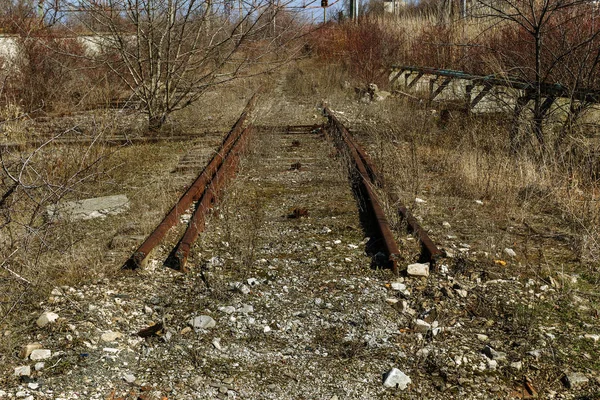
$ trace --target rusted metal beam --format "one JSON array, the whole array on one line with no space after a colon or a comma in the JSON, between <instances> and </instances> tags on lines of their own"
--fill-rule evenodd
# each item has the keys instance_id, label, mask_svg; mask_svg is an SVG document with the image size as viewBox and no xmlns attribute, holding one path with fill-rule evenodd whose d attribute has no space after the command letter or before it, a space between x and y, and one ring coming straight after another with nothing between
<instances>
[{"instance_id":1,"label":"rusted metal beam","mask_svg":"<svg viewBox=\"0 0 600 400\"><path fill-rule=\"evenodd\" d=\"M433 265L437 262L437 260L443 256L443 252L436 246L427 233L419 224L417 220L413 217L405 206L399 204L398 209L398 214L407 224L408 231L416 236L419 240L421 244L421 250L420 262L428 262Z\"/></svg>"},{"instance_id":2,"label":"rusted metal beam","mask_svg":"<svg viewBox=\"0 0 600 400\"><path fill-rule=\"evenodd\" d=\"M446 78L436 89L434 92L432 87L431 89L431 93L429 101L433 101L448 85L451 82L451 78ZM431 83L434 83L433 79Z\"/></svg>"},{"instance_id":3,"label":"rusted metal beam","mask_svg":"<svg viewBox=\"0 0 600 400\"><path fill-rule=\"evenodd\" d=\"M413 66L402 66L394 65L391 70L399 70L412 72L412 73L433 75L459 79L469 80L478 85L483 85L502 86L527 91L535 91L537 84L534 82L526 81L516 77L510 77L491 75L484 76L471 74L461 71ZM590 103L600 103L600 89L594 88L570 88L564 85L556 83L547 83L543 82L539 84L542 95L546 97L563 97ZM411 87L415 82L413 81L408 87Z\"/></svg>"},{"instance_id":4,"label":"rusted metal beam","mask_svg":"<svg viewBox=\"0 0 600 400\"><path fill-rule=\"evenodd\" d=\"M387 219L377 196L372 187L372 182L369 173L365 164L369 161L364 152L362 158L357 149L357 145L353 141L350 134L329 109L325 106L324 111L330 122L330 124L339 135L339 140L344 143L352 158L354 164L359 174L362 186L367 196L367 206L371 208L372 213L375 217L377 223L376 225L388 256L388 263L394 274L398 274L397 258L399 257L399 250Z\"/></svg>"},{"instance_id":5,"label":"rusted metal beam","mask_svg":"<svg viewBox=\"0 0 600 400\"><path fill-rule=\"evenodd\" d=\"M252 128L246 128L242 133L225 160L204 192L202 197L198 205L191 218L187 228L182 238L173 252L165 263L165 265L182 272L188 272L186 265L191 247L196 240L200 233L204 231L206 216L219 196L227 182L234 176L239 163L240 155L243 151L245 147Z\"/></svg>"},{"instance_id":6,"label":"rusted metal beam","mask_svg":"<svg viewBox=\"0 0 600 400\"><path fill-rule=\"evenodd\" d=\"M407 81L407 88L410 88L414 86L424 74L423 72L417 72L417 76L410 82L408 83ZM408 75L407 78L408 80Z\"/></svg>"},{"instance_id":7,"label":"rusted metal beam","mask_svg":"<svg viewBox=\"0 0 600 400\"><path fill-rule=\"evenodd\" d=\"M210 183L241 134L248 116L253 109L256 102L257 95L254 95L247 104L242 114L224 140L220 149L213 157L209 163L198 177L172 208L157 227L125 263L121 269L135 269L142 267L151 251L160 243L170 228L176 224L180 217L194 202L198 201L205 190L208 183Z\"/></svg>"},{"instance_id":8,"label":"rusted metal beam","mask_svg":"<svg viewBox=\"0 0 600 400\"><path fill-rule=\"evenodd\" d=\"M405 69L400 68L399 72L390 80L389 85L391 87L393 87L393 85L398 78L403 74L404 70Z\"/></svg>"},{"instance_id":9,"label":"rusted metal beam","mask_svg":"<svg viewBox=\"0 0 600 400\"><path fill-rule=\"evenodd\" d=\"M484 84L484 87L470 103L469 105L469 109L472 109L489 93L493 86L490 84Z\"/></svg>"},{"instance_id":10,"label":"rusted metal beam","mask_svg":"<svg viewBox=\"0 0 600 400\"><path fill-rule=\"evenodd\" d=\"M401 204L396 196L390 195L392 202L398 205L398 213L401 218L406 221L408 230L416 236L421 244L422 250L419 262L430 262L433 266L438 259L443 256L443 252L437 248L425 230L420 226L418 222L409 212L406 207ZM359 153L356 149L361 147L354 140L347 129L341 124L328 108L325 107L324 110L330 121L337 127L348 146L356 151L358 157L363 164L363 166L368 165L375 171L372 162L364 150ZM357 168L363 179L369 175L365 168L362 172L357 164ZM368 182L364 182L367 191L374 194ZM393 243L396 248L396 253L389 254L398 254L397 246L394 239ZM371 185L377 181L371 180ZM397 273L397 269L393 272Z\"/></svg>"}]
</instances>

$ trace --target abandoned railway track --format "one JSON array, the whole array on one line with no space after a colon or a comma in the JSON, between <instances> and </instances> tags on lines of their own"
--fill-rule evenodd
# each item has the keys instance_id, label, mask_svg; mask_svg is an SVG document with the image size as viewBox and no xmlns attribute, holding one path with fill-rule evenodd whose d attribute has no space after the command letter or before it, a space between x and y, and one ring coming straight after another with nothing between
<instances>
[{"instance_id":1,"label":"abandoned railway track","mask_svg":"<svg viewBox=\"0 0 600 400\"><path fill-rule=\"evenodd\" d=\"M122 269L136 269L143 266L154 249L164 238L167 233L193 205L194 210L183 235L165 260L165 265L179 271L188 272L187 262L193 244L204 229L207 215L218 199L228 181L234 176L239 164L241 155L254 132L277 132L283 135L322 134L332 141L339 152L347 153L351 162L349 176L359 207L363 227L370 237L366 252L372 256L374 265L390 268L395 275L399 274L398 261L400 252L390 225L374 188L382 185L381 179L371 159L329 108L324 107L324 114L329 122L323 125L271 126L255 127L249 120L256 103L256 94L250 100L239 118L224 139L220 147L204 169L154 230L123 265ZM441 256L440 252L417 222L401 204L397 208L400 217L406 220L409 230L416 235L422 246L420 261L434 263ZM300 207L293 209L289 217L296 218L306 216L309 210ZM302 166L301 162L291 163L290 170L300 170ZM291 147L300 147L301 141L295 140L291 143Z\"/></svg>"}]
</instances>

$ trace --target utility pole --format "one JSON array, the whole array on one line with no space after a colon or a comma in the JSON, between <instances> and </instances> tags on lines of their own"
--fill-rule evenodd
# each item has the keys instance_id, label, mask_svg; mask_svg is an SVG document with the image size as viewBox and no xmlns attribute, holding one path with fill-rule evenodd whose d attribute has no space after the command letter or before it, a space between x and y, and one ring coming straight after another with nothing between
<instances>
[{"instance_id":1,"label":"utility pole","mask_svg":"<svg viewBox=\"0 0 600 400\"><path fill-rule=\"evenodd\" d=\"M358 19L358 0L350 0L349 5L350 3L350 19L356 22Z\"/></svg>"},{"instance_id":2,"label":"utility pole","mask_svg":"<svg viewBox=\"0 0 600 400\"><path fill-rule=\"evenodd\" d=\"M328 0L321 0L321 6L323 9L323 24L326 24L327 20L327 14Z\"/></svg>"}]
</instances>

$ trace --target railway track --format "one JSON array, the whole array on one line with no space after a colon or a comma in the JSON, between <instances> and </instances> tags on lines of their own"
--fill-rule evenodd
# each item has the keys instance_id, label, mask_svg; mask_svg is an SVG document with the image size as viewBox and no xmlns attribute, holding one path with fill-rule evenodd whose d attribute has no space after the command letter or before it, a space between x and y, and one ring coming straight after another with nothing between
<instances>
[{"instance_id":1,"label":"railway track","mask_svg":"<svg viewBox=\"0 0 600 400\"><path fill-rule=\"evenodd\" d=\"M205 168L155 229L124 264L122 269L136 269L144 265L149 255L162 240L166 234L177 222L182 214L186 212L192 204L197 203L196 207L185 233L166 263L170 267L182 271L186 271L186 263L191 245L204 228L204 222L206 214L219 195L228 179L232 177L238 164L240 155L244 148L252 129L247 123L256 102L256 94L250 100L231 130L225 137L219 149Z\"/></svg>"},{"instance_id":2,"label":"railway track","mask_svg":"<svg viewBox=\"0 0 600 400\"><path fill-rule=\"evenodd\" d=\"M361 146L352 136L349 131L326 105L323 110L328 120L327 130L339 149L348 151L356 172L355 181L358 190L364 198L367 211L375 221L375 228L379 236L380 243L379 247L384 251L386 258L385 262L395 274L399 273L397 262L399 251L393 234L378 197L373 188L384 186L382 178L370 158ZM428 236L427 232L423 229L405 206L401 204L398 198L392 194L388 194L395 205L399 217L406 222L408 231L416 236L421 245L420 262L428 262L433 266L443 254Z\"/></svg>"},{"instance_id":3,"label":"railway track","mask_svg":"<svg viewBox=\"0 0 600 400\"><path fill-rule=\"evenodd\" d=\"M383 187L382 178L366 152L329 108L324 107L324 114L329 122L325 125L269 126L254 126L250 122L250 116L256 103L256 94L250 100L239 118L230 131L225 137L219 149L204 169L154 230L124 264L122 268L134 270L143 266L154 249L164 238L168 232L193 205L194 210L185 232L163 263L169 267L182 272L188 272L187 263L192 245L204 229L207 214L217 201L225 186L235 175L242 153L254 133L267 133L275 131L282 135L321 134L333 142L338 151L347 153L351 162L350 176L355 197L359 203L359 209L364 228L369 230L373 235L367 247L375 265L390 268L396 276L400 271L398 265L400 252L390 225L374 187ZM400 217L406 221L409 230L416 235L422 246L420 261L434 264L442 254L406 208L393 199ZM293 219L307 215L308 211L302 208L297 208L290 215ZM301 162L291 163L290 171L300 170L302 166ZM297 147L301 145L299 140L293 140L290 147Z\"/></svg>"}]
</instances>

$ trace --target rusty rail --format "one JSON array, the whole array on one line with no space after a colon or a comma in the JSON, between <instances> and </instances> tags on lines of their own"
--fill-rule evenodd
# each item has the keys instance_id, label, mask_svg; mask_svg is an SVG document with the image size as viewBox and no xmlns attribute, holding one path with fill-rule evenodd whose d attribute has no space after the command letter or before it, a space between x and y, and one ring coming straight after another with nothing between
<instances>
[{"instance_id":1,"label":"rusty rail","mask_svg":"<svg viewBox=\"0 0 600 400\"><path fill-rule=\"evenodd\" d=\"M361 187L366 194L366 204L376 219L376 226L379 234L382 239L388 258L388 263L394 274L398 274L397 258L399 257L399 250L387 219L377 196L372 187L373 181L370 176L369 170L375 171L363 150L359 151L349 132L344 126L326 106L324 112L329 121L329 126L333 130L334 137L338 139L337 141L343 143L350 154L355 167L359 174Z\"/></svg>"},{"instance_id":2,"label":"rusty rail","mask_svg":"<svg viewBox=\"0 0 600 400\"><path fill-rule=\"evenodd\" d=\"M382 184L381 178L367 154L358 143L354 140L349 132L327 107L324 107L324 114L328 119L330 125L334 126L350 150L354 162L362 178L364 187L369 195L371 203L377 202L378 208L381 209L373 191L370 185ZM408 231L416 236L421 244L421 251L420 262L430 262L433 266L440 257L444 254L437 247L429 237L426 231L420 226L418 222L410 213L407 208L400 203L396 195L389 195L394 204L398 204L397 209L399 217L407 223ZM386 219L382 225L380 216L383 212L380 210L380 214L374 209L386 247L391 261L399 252L396 244ZM392 268L394 273L398 273L395 259L393 261Z\"/></svg>"},{"instance_id":3,"label":"rusty rail","mask_svg":"<svg viewBox=\"0 0 600 400\"><path fill-rule=\"evenodd\" d=\"M179 218L191 205L199 200L206 191L207 187L213 180L230 154L236 143L240 137L245 131L244 126L250 113L255 106L257 95L254 95L249 101L241 115L225 138L219 150L214 156L198 177L186 191L163 219L157 227L146 239L125 263L121 269L136 269L143 266L148 256L151 252L162 240L170 228L176 224Z\"/></svg>"},{"instance_id":4,"label":"rusty rail","mask_svg":"<svg viewBox=\"0 0 600 400\"><path fill-rule=\"evenodd\" d=\"M191 218L187 228L182 238L165 263L169 267L183 272L187 272L186 264L191 247L199 235L204 230L206 216L212 205L218 198L226 184L234 175L240 160L240 155L244 150L250 135L252 132L252 127L246 127L242 133L219 170L216 173L211 182L207 187Z\"/></svg>"}]
</instances>

